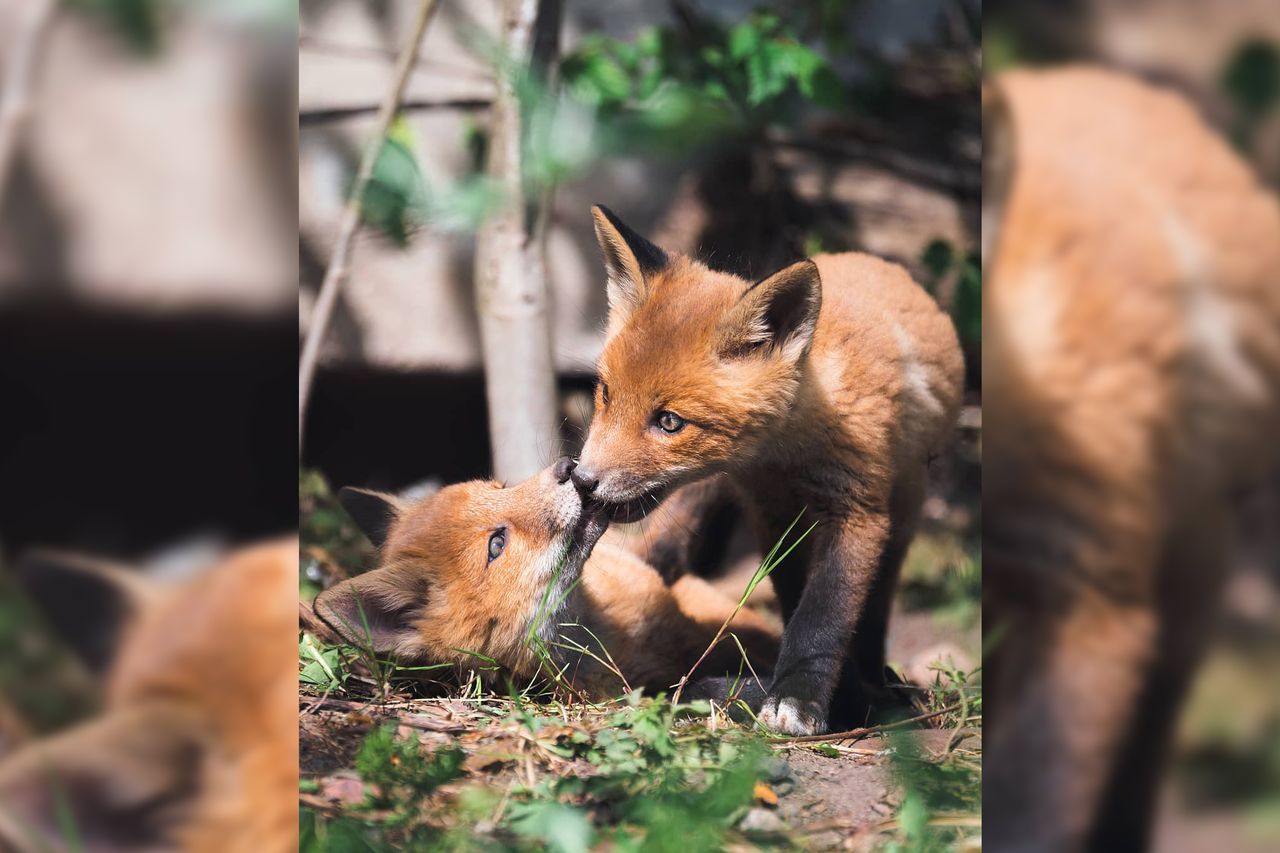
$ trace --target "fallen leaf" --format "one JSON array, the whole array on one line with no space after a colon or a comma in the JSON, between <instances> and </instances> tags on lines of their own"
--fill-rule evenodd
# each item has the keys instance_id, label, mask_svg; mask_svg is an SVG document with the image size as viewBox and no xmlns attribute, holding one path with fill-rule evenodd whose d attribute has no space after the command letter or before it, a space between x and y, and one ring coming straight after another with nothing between
<instances>
[{"instance_id":1,"label":"fallen leaf","mask_svg":"<svg viewBox=\"0 0 1280 853\"><path fill-rule=\"evenodd\" d=\"M778 802L778 796L769 785L763 782L757 781L754 786L753 796L756 801L771 806L776 806Z\"/></svg>"},{"instance_id":2,"label":"fallen leaf","mask_svg":"<svg viewBox=\"0 0 1280 853\"><path fill-rule=\"evenodd\" d=\"M365 796L363 783L357 779L338 777L321 780L320 795L331 802L338 802L350 804L362 802Z\"/></svg>"}]
</instances>

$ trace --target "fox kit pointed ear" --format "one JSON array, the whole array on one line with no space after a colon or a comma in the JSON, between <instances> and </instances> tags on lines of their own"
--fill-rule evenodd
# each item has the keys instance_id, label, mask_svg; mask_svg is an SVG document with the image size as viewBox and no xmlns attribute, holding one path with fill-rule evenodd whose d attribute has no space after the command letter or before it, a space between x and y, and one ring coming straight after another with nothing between
<instances>
[{"instance_id":1,"label":"fox kit pointed ear","mask_svg":"<svg viewBox=\"0 0 1280 853\"><path fill-rule=\"evenodd\" d=\"M203 762L207 751L208 723L168 702L142 708L116 711L54 737L34 743L7 757L0 770L0 850L66 850L183 849L182 831L199 808L201 798L209 793L201 787ZM74 829L76 844L72 845L69 834Z\"/></svg>"},{"instance_id":2,"label":"fox kit pointed ear","mask_svg":"<svg viewBox=\"0 0 1280 853\"><path fill-rule=\"evenodd\" d=\"M391 527L398 518L402 509L400 502L393 496L374 491L344 486L339 492L339 502L345 510L357 523L366 536L375 546L380 547L384 544Z\"/></svg>"},{"instance_id":3,"label":"fox kit pointed ear","mask_svg":"<svg viewBox=\"0 0 1280 853\"><path fill-rule=\"evenodd\" d=\"M414 625L427 602L429 591L427 577L406 567L390 566L362 574L336 585L318 595L313 605L316 615L345 640L359 648L379 654L394 654L403 663L422 657Z\"/></svg>"},{"instance_id":4,"label":"fox kit pointed ear","mask_svg":"<svg viewBox=\"0 0 1280 853\"><path fill-rule=\"evenodd\" d=\"M607 208L597 205L592 208L596 237L603 253L608 278L607 289L611 325L616 325L643 302L645 294L645 277L666 267L669 261L665 252L631 229Z\"/></svg>"},{"instance_id":5,"label":"fox kit pointed ear","mask_svg":"<svg viewBox=\"0 0 1280 853\"><path fill-rule=\"evenodd\" d=\"M798 361L809 349L816 327L821 305L821 283L818 268L812 260L805 260L796 263L753 285L727 313L719 327L719 352L726 357L734 357L766 349L779 354L788 361Z\"/></svg>"},{"instance_id":6,"label":"fox kit pointed ear","mask_svg":"<svg viewBox=\"0 0 1280 853\"><path fill-rule=\"evenodd\" d=\"M123 635L140 611L156 597L156 590L136 571L98 559L55 550L33 549L23 554L14 565L14 574L20 586L37 605L55 631L71 648L94 675L102 676L114 661Z\"/></svg>"}]
</instances>

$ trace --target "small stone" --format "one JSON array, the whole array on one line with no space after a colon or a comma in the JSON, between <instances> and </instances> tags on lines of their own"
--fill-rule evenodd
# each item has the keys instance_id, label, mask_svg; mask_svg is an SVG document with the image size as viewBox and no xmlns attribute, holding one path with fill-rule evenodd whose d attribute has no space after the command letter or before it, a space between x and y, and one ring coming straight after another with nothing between
<instances>
[{"instance_id":1,"label":"small stone","mask_svg":"<svg viewBox=\"0 0 1280 853\"><path fill-rule=\"evenodd\" d=\"M784 827L783 822L776 813L768 809L760 807L752 807L739 823L739 829L745 832L773 833L782 831Z\"/></svg>"}]
</instances>

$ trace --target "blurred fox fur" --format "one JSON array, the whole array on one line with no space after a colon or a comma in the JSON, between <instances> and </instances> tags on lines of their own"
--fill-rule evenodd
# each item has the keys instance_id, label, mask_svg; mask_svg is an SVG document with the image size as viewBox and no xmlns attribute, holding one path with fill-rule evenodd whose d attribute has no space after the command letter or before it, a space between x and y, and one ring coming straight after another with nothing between
<instances>
[{"instance_id":1,"label":"blurred fox fur","mask_svg":"<svg viewBox=\"0 0 1280 853\"><path fill-rule=\"evenodd\" d=\"M984 254L988 256L984 311L984 626L990 638L986 666L985 840L991 850L1140 850L1147 845L1156 789L1176 712L1211 626L1223 579L1232 497L1275 465L1280 433L1280 205L1222 139L1208 129L1181 97L1116 73L1076 67L1002 74L984 93Z\"/></svg>"},{"instance_id":2,"label":"blurred fox fur","mask_svg":"<svg viewBox=\"0 0 1280 853\"><path fill-rule=\"evenodd\" d=\"M0 849L24 851L218 851L283 853L297 848L297 755L296 702L297 546L293 540L241 549L190 582L173 589L148 586L131 571L64 555L36 554L24 566L54 624L63 624L92 660L104 639L118 648L106 671L102 715L62 734L27 745L0 763ZM59 618L59 592L72 585L111 623L105 627Z\"/></svg>"},{"instance_id":3,"label":"blurred fox fur","mask_svg":"<svg viewBox=\"0 0 1280 853\"><path fill-rule=\"evenodd\" d=\"M624 685L656 691L671 688L694 664L737 604L698 578L688 577L669 587L655 571L626 550L596 543L608 522L590 514L571 483L560 480L549 469L511 488L488 480L456 484L410 505L388 495L353 489L342 490L341 501L380 551L379 567L325 591L315 601L316 614L349 642L395 658L401 663L449 662L475 667L484 658L494 659L511 675L526 679L540 674L540 663L531 646L530 637L539 637L566 680L593 699L618 696ZM754 612L742 609L729 625L758 671L769 671L777 654L778 631ZM698 671L709 689L714 677L741 674L744 684L751 679L732 640L720 643ZM489 552L495 536L503 537L497 557ZM709 695L702 687L687 695Z\"/></svg>"}]
</instances>

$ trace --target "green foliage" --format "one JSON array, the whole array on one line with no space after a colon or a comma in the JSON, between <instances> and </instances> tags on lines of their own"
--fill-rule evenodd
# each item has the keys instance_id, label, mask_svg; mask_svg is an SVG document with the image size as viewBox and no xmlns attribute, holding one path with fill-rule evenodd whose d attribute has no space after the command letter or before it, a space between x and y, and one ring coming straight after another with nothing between
<instances>
[{"instance_id":1,"label":"green foliage","mask_svg":"<svg viewBox=\"0 0 1280 853\"><path fill-rule=\"evenodd\" d=\"M1222 87L1225 92L1242 112L1251 119L1260 118L1272 109L1280 99L1280 51L1275 43L1261 39L1252 39L1241 44L1230 59L1222 75Z\"/></svg>"},{"instance_id":2,"label":"green foliage","mask_svg":"<svg viewBox=\"0 0 1280 853\"><path fill-rule=\"evenodd\" d=\"M940 239L934 239L926 247L921 256L921 262L931 276L925 283L932 292L935 288L938 281L953 267L955 251L948 241Z\"/></svg>"},{"instance_id":3,"label":"green foliage","mask_svg":"<svg viewBox=\"0 0 1280 853\"><path fill-rule=\"evenodd\" d=\"M309 634L304 634L299 644L299 654L302 665L299 675L299 681L304 684L320 688L326 691L341 690L347 679L347 664L353 656L353 651L342 647L323 647Z\"/></svg>"},{"instance_id":4,"label":"green foliage","mask_svg":"<svg viewBox=\"0 0 1280 853\"><path fill-rule=\"evenodd\" d=\"M456 747L445 748L425 756L416 740L397 737L394 724L377 728L367 736L356 759L355 768L365 782L375 787L372 797L374 804L386 805L404 797L409 803L420 800L460 775L464 753Z\"/></svg>"},{"instance_id":5,"label":"green foliage","mask_svg":"<svg viewBox=\"0 0 1280 853\"><path fill-rule=\"evenodd\" d=\"M161 46L162 35L161 18L162 0L73 0L73 5L103 20L128 47L140 54L154 54Z\"/></svg>"},{"instance_id":6,"label":"green foliage","mask_svg":"<svg viewBox=\"0 0 1280 853\"><path fill-rule=\"evenodd\" d=\"M935 239L928 244L923 251L920 260L926 272L924 285L931 293L935 293L943 279L951 275L956 276L956 285L951 304L951 313L961 340L966 347L980 347L982 332L982 282L981 259L977 251L961 255L947 240Z\"/></svg>"},{"instance_id":7,"label":"green foliage","mask_svg":"<svg viewBox=\"0 0 1280 853\"><path fill-rule=\"evenodd\" d=\"M517 835L538 843L547 849L559 853L575 853L591 849L595 838L595 831L587 814L581 809L551 800L537 800L519 803L513 807L510 825Z\"/></svg>"},{"instance_id":8,"label":"green foliage","mask_svg":"<svg viewBox=\"0 0 1280 853\"><path fill-rule=\"evenodd\" d=\"M376 159L370 179L365 188L361 202L361 210L365 223L378 229L398 246L406 246L411 231L425 222L427 210L427 192L424 179L413 153L413 137L408 125L403 119L397 119L389 130Z\"/></svg>"},{"instance_id":9,"label":"green foliage","mask_svg":"<svg viewBox=\"0 0 1280 853\"><path fill-rule=\"evenodd\" d=\"M95 691L81 664L44 620L36 605L30 600L14 578L0 566L0 645L5 651L0 657L0 694L35 732L52 731L78 721L97 709Z\"/></svg>"},{"instance_id":10,"label":"green foliage","mask_svg":"<svg viewBox=\"0 0 1280 853\"><path fill-rule=\"evenodd\" d=\"M789 120L800 102L841 110L848 101L846 90L826 59L796 36L775 13L759 12L729 28L701 21L689 27L648 27L630 41L588 34L558 65L559 88L509 61L492 41L474 34L472 47L509 81L522 104L522 164L527 198L535 199L548 188L580 174L602 158L648 150L687 151L690 146L739 134L756 134L769 125ZM430 187L413 155L414 147L407 125L399 121L382 144L371 179L361 199L363 219L401 248L425 225L471 231L504 202L503 195L482 172L484 139L471 127L464 142L472 154L473 172L454 187Z\"/></svg>"},{"instance_id":11,"label":"green foliage","mask_svg":"<svg viewBox=\"0 0 1280 853\"><path fill-rule=\"evenodd\" d=\"M375 228L398 247L405 248L414 233L428 225L444 230L474 231L486 217L502 203L502 193L486 176L477 172L452 185L433 187L429 186L415 156L416 141L409 124L402 118L396 118L384 140L361 198L361 212L364 223ZM474 146L475 133L469 133L467 141Z\"/></svg>"},{"instance_id":12,"label":"green foliage","mask_svg":"<svg viewBox=\"0 0 1280 853\"><path fill-rule=\"evenodd\" d=\"M982 277L979 254L974 252L965 257L959 268L959 276L952 307L952 313L962 343L972 347L980 345L982 336Z\"/></svg>"},{"instance_id":13,"label":"green foliage","mask_svg":"<svg viewBox=\"0 0 1280 853\"><path fill-rule=\"evenodd\" d=\"M954 760L949 755L939 758L923 755L917 740L908 732L895 732L888 735L894 757L892 768L895 779L904 792L897 816L898 837L883 848L888 851L940 852L954 850L966 830L934 819L949 816L965 816L976 820L981 814L981 770L970 763Z\"/></svg>"},{"instance_id":14,"label":"green foliage","mask_svg":"<svg viewBox=\"0 0 1280 853\"><path fill-rule=\"evenodd\" d=\"M728 29L701 20L687 27L644 28L632 42L591 35L562 60L560 71L567 88L576 98L614 120L633 116L627 133L669 133L692 121L703 130L723 129L722 121L733 119L742 126L755 127L782 117L787 95L797 95L812 104L840 110L847 103L845 88L825 58L790 32L775 13L759 11Z\"/></svg>"},{"instance_id":15,"label":"green foliage","mask_svg":"<svg viewBox=\"0 0 1280 853\"><path fill-rule=\"evenodd\" d=\"M363 850L412 849L416 846L583 851L603 844L623 850L719 849L730 839L734 826L751 805L756 781L762 777L770 752L760 739L736 729L714 733L706 726L685 721L710 713L705 703L674 705L663 699L641 699L637 693L587 726L566 726L563 718L534 716L517 702L508 720L534 752L556 757L560 766L577 770L545 775L529 784L514 784L498 808L498 797L487 788L471 784L444 801L432 795L462 774L463 752L452 747L425 754L415 738L399 738L391 725L368 734L354 765L366 787L366 804L343 815L325 819L305 807L300 818L304 850ZM479 822L487 825L490 839L477 838L472 830Z\"/></svg>"},{"instance_id":16,"label":"green foliage","mask_svg":"<svg viewBox=\"0 0 1280 853\"><path fill-rule=\"evenodd\" d=\"M416 739L398 738L392 725L373 730L366 738L356 758L356 768L365 783L366 802L350 815L326 818L305 807L300 812L300 851L308 852L412 850L437 849L444 834L438 826L418 820L418 812L422 804L441 787L457 779L462 773L464 753L454 745L426 754Z\"/></svg>"},{"instance_id":17,"label":"green foliage","mask_svg":"<svg viewBox=\"0 0 1280 853\"><path fill-rule=\"evenodd\" d=\"M374 550L355 523L342 508L326 480L319 471L299 469L299 499L300 543L302 550L300 580L302 597L308 601L318 593L324 571L323 560L329 560L349 570L355 571L367 564Z\"/></svg>"}]
</instances>

